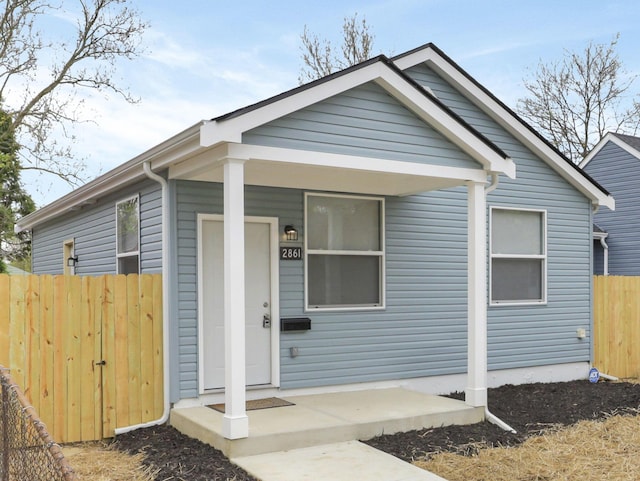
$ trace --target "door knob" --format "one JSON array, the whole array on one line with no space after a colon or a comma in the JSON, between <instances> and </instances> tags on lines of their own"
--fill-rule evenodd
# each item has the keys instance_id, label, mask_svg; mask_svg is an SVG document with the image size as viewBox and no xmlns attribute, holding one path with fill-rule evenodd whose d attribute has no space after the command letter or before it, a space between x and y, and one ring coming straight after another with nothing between
<instances>
[{"instance_id":1,"label":"door knob","mask_svg":"<svg viewBox=\"0 0 640 481\"><path fill-rule=\"evenodd\" d=\"M270 328L271 326L271 318L269 314L265 313L263 316L263 328Z\"/></svg>"}]
</instances>

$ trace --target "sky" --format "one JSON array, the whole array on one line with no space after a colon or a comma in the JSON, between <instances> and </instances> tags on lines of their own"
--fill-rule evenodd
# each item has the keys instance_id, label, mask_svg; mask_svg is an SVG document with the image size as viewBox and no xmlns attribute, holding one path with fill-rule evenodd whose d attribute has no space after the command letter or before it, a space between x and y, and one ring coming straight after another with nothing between
<instances>
[{"instance_id":1,"label":"sky","mask_svg":"<svg viewBox=\"0 0 640 481\"><path fill-rule=\"evenodd\" d=\"M91 122L79 124L73 132L77 139L73 147L78 157L86 161L89 180L125 162L202 120L212 118L296 87L301 68L300 36L305 28L339 47L343 20L357 13L359 18L365 18L374 36L374 53L392 56L432 42L512 109L526 93L522 79L532 77L538 64L560 60L565 51L582 52L589 42L608 44L619 32L617 51L628 75L640 75L640 3L636 0L337 0L309 1L211 0L137 0L130 2L150 25L142 39L146 52L138 59L119 63L115 78L141 101L133 106L116 96L92 95L85 99L84 113ZM47 176L23 175L24 186L40 207L71 191L73 187ZM634 85L634 92L640 92L640 78Z\"/></svg>"}]
</instances>

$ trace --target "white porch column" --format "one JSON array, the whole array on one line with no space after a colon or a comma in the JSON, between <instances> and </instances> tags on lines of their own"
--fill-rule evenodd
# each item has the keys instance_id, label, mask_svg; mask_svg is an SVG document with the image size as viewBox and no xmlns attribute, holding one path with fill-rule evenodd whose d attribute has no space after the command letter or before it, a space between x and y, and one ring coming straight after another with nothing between
<instances>
[{"instance_id":1,"label":"white porch column","mask_svg":"<svg viewBox=\"0 0 640 481\"><path fill-rule=\"evenodd\" d=\"M246 397L245 324L245 281L244 202L244 161L229 158L224 165L224 321L225 343L225 414L223 418L223 436L228 439L248 438L248 420L245 403Z\"/></svg>"},{"instance_id":2,"label":"white porch column","mask_svg":"<svg viewBox=\"0 0 640 481\"><path fill-rule=\"evenodd\" d=\"M468 376L465 397L466 403L472 406L487 406L487 401L487 253L486 231L487 227L485 183L469 182L467 186L468 190Z\"/></svg>"}]
</instances>

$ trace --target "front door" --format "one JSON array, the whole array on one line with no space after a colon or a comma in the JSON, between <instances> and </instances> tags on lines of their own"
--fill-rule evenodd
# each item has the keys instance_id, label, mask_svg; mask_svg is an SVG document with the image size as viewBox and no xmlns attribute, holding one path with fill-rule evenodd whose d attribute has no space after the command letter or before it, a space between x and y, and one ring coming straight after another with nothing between
<instances>
[{"instance_id":1,"label":"front door","mask_svg":"<svg viewBox=\"0 0 640 481\"><path fill-rule=\"evenodd\" d=\"M251 386L273 384L272 333L272 317L277 315L273 301L275 291L272 287L273 275L273 230L277 228L277 220L268 218L245 218L245 318L246 340L246 385ZM201 356L201 391L224 388L225 381L224 310L224 238L222 216L200 216L200 288Z\"/></svg>"}]
</instances>

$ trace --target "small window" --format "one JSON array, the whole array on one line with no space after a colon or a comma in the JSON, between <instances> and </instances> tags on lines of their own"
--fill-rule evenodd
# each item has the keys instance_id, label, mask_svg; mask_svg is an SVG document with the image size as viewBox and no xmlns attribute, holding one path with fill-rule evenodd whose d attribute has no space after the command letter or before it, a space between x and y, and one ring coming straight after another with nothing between
<instances>
[{"instance_id":1,"label":"small window","mask_svg":"<svg viewBox=\"0 0 640 481\"><path fill-rule=\"evenodd\" d=\"M379 308L384 306L384 204L383 199L364 197L306 194L306 227L305 232L306 252L306 309Z\"/></svg>"},{"instance_id":2,"label":"small window","mask_svg":"<svg viewBox=\"0 0 640 481\"><path fill-rule=\"evenodd\" d=\"M119 274L135 274L139 273L139 199L138 196L116 203L116 242L117 270Z\"/></svg>"},{"instance_id":3,"label":"small window","mask_svg":"<svg viewBox=\"0 0 640 481\"><path fill-rule=\"evenodd\" d=\"M495 305L500 304L529 304L546 302L546 213L542 211L491 208L491 283L491 303Z\"/></svg>"}]
</instances>

